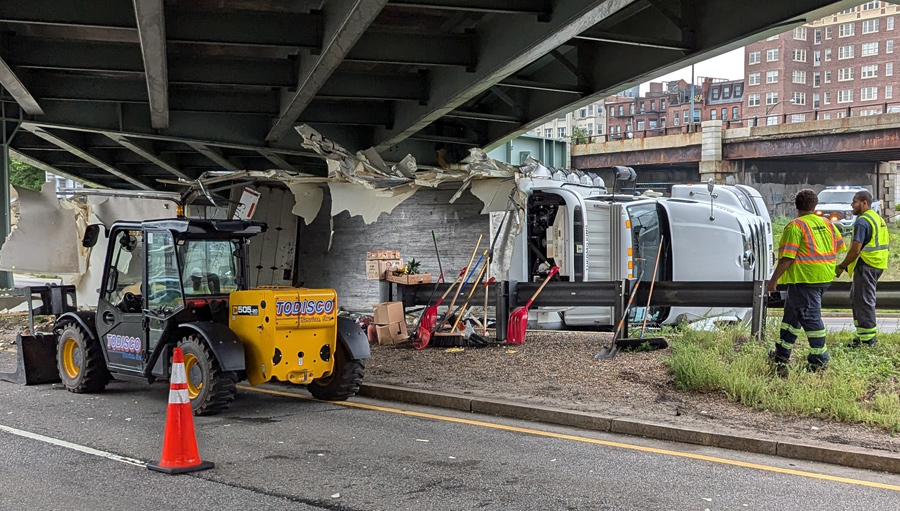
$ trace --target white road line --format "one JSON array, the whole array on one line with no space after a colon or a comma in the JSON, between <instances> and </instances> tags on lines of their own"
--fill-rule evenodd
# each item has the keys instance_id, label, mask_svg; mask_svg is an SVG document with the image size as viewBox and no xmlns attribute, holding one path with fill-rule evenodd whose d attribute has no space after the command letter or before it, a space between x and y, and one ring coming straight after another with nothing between
<instances>
[{"instance_id":1,"label":"white road line","mask_svg":"<svg viewBox=\"0 0 900 511\"><path fill-rule=\"evenodd\" d=\"M2 425L0 425L0 430L8 433L22 437L40 441L84 453L140 467L146 467L146 462L112 453L103 451L62 440Z\"/></svg>"}]
</instances>

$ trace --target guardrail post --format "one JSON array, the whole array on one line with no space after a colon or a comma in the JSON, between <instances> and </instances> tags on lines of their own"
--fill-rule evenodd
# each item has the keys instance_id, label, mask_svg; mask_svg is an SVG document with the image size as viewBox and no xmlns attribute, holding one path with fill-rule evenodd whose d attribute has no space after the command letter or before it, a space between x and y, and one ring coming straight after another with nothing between
<instances>
[{"instance_id":1,"label":"guardrail post","mask_svg":"<svg viewBox=\"0 0 900 511\"><path fill-rule=\"evenodd\" d=\"M510 302L513 295L511 291L512 287L510 281L503 280L499 284L495 307L496 307L495 320L495 336L497 341L506 341L506 336L508 325L508 318L510 310Z\"/></svg>"},{"instance_id":2,"label":"guardrail post","mask_svg":"<svg viewBox=\"0 0 900 511\"><path fill-rule=\"evenodd\" d=\"M616 282L616 291L617 297L616 304L614 307L613 322L614 328L621 320L623 323L623 333L614 332L614 336L618 335L613 341L617 341L620 339L628 337L627 332L628 327L627 323L624 319L626 303L627 299L626 295L628 290L628 280L621 280Z\"/></svg>"},{"instance_id":3,"label":"guardrail post","mask_svg":"<svg viewBox=\"0 0 900 511\"><path fill-rule=\"evenodd\" d=\"M766 281L760 280L754 281L753 294L753 300L751 326L751 335L759 341L764 340L767 310Z\"/></svg>"}]
</instances>

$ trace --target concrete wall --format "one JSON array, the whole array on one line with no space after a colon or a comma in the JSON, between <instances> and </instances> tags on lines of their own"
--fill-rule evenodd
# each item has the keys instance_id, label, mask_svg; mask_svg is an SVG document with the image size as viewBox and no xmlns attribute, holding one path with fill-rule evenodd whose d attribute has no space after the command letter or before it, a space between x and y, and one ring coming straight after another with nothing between
<instances>
[{"instance_id":1,"label":"concrete wall","mask_svg":"<svg viewBox=\"0 0 900 511\"><path fill-rule=\"evenodd\" d=\"M299 259L298 280L303 285L309 287L329 287L338 290L339 307L354 311L370 311L374 304L386 300L388 282L365 279L366 252L372 250L399 249L405 264L411 257L422 262L422 270L437 278L438 266L431 231L434 229L446 280L452 281L467 263L479 234L485 235L480 247L489 248L489 215L480 213L484 204L467 190L453 205L448 202L458 189L459 183L434 189L422 189L394 209L390 215L383 213L375 223L366 226L360 217L352 217L345 211L334 218L330 251L328 246L331 223L331 198L326 186L321 211L311 225L300 225L297 250Z\"/></svg>"}]
</instances>

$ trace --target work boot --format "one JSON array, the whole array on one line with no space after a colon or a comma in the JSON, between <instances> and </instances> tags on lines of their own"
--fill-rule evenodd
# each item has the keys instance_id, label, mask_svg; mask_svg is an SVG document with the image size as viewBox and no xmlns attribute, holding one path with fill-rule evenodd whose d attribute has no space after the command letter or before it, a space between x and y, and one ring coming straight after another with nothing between
<instances>
[{"instance_id":1,"label":"work boot","mask_svg":"<svg viewBox=\"0 0 900 511\"><path fill-rule=\"evenodd\" d=\"M877 342L877 337L874 337L868 341L861 341L858 336L851 341L849 347L854 349L859 348L864 346L873 348L877 346L878 340Z\"/></svg>"},{"instance_id":2,"label":"work boot","mask_svg":"<svg viewBox=\"0 0 900 511\"><path fill-rule=\"evenodd\" d=\"M786 359L777 355L776 350L769 350L768 355L768 359L774 370L777 376L781 378L786 378L788 374L788 359Z\"/></svg>"},{"instance_id":3,"label":"work boot","mask_svg":"<svg viewBox=\"0 0 900 511\"><path fill-rule=\"evenodd\" d=\"M807 370L811 372L818 372L826 369L828 365L829 361L829 357L827 353L821 355L808 355L807 360Z\"/></svg>"}]
</instances>

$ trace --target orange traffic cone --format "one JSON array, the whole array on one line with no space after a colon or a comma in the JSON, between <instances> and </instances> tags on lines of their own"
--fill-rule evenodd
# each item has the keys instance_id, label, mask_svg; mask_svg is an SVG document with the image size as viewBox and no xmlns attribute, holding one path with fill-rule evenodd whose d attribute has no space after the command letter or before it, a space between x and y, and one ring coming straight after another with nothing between
<instances>
[{"instance_id":1,"label":"orange traffic cone","mask_svg":"<svg viewBox=\"0 0 900 511\"><path fill-rule=\"evenodd\" d=\"M146 465L149 469L170 474L177 474L213 468L214 463L200 460L194 429L191 406L187 388L187 383L182 348L174 348L166 426L161 459L158 463Z\"/></svg>"}]
</instances>

